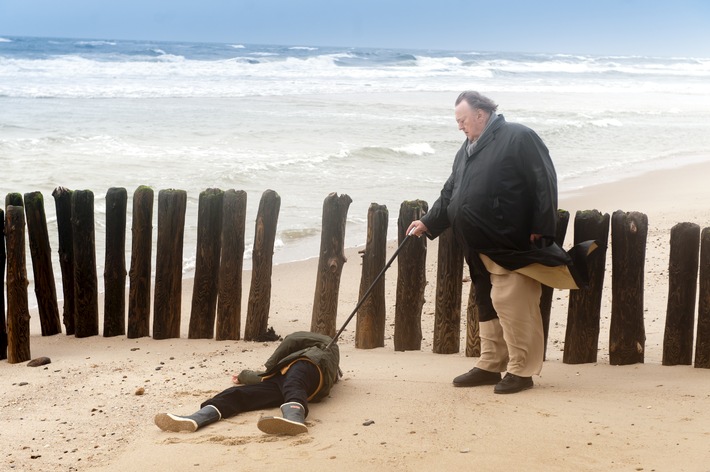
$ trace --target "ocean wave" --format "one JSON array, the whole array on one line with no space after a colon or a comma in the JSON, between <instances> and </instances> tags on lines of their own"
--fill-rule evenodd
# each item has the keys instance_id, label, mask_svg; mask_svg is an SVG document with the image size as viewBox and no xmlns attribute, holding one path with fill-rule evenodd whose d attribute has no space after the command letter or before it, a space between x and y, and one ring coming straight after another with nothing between
<instances>
[{"instance_id":1,"label":"ocean wave","mask_svg":"<svg viewBox=\"0 0 710 472\"><path fill-rule=\"evenodd\" d=\"M436 153L432 146L428 143L412 143L404 146L392 148L395 152L412 155L419 156L434 154Z\"/></svg>"},{"instance_id":2,"label":"ocean wave","mask_svg":"<svg viewBox=\"0 0 710 472\"><path fill-rule=\"evenodd\" d=\"M84 40L82 41L78 41L74 44L77 46L84 47L90 47L111 46L116 46L117 44L116 42L104 40Z\"/></svg>"},{"instance_id":3,"label":"ocean wave","mask_svg":"<svg viewBox=\"0 0 710 472\"><path fill-rule=\"evenodd\" d=\"M407 51L379 49L323 48L272 46L179 44L156 42L119 42L98 40L49 42L45 38L41 44L25 48L0 50L0 96L89 98L222 97L300 95L306 94L411 91L450 91L465 88L475 79L485 89L496 91L524 91L588 92L633 90L654 92L675 91L694 94L710 94L710 59L694 58L657 58L617 56L599 56Z\"/></svg>"},{"instance_id":4,"label":"ocean wave","mask_svg":"<svg viewBox=\"0 0 710 472\"><path fill-rule=\"evenodd\" d=\"M0 37L0 43L7 43L12 42L14 41L8 38L6 38Z\"/></svg>"}]
</instances>

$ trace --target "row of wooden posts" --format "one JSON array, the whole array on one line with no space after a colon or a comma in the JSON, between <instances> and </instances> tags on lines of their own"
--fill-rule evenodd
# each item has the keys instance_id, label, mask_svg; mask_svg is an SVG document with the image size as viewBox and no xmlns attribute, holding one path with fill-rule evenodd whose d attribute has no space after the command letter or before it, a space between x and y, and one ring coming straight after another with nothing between
<instances>
[{"instance_id":1,"label":"row of wooden posts","mask_svg":"<svg viewBox=\"0 0 710 472\"><path fill-rule=\"evenodd\" d=\"M570 292L563 362L571 364L597 362L602 296L611 221L612 271L612 298L609 349L610 364L618 365L645 362L645 332L643 316L644 268L648 222L644 213L616 211L612 217L595 210L576 213L574 224L574 243L594 239L601 245L589 258L590 287ZM240 339L246 192L233 190L207 189L199 195L196 262L188 338ZM3 297L0 336L0 356L13 364L31 359L25 247L25 224L27 228L42 336L62 333L42 193L14 193L6 196L6 215L0 208L0 219L6 222L0 233L0 265L3 278L7 260L7 327ZM125 251L127 193L124 188L110 188L106 195L106 244L104 282L104 337L126 335L130 338L149 336L152 242L153 189L141 186L133 194L131 265L126 272ZM669 292L663 348L663 365L692 364L696 294L700 274L695 367L710 368L710 230L691 223L680 223L671 229ZM94 196L90 190L72 191L61 187L54 190L64 302L63 321L67 335L83 337L100 334L94 229ZM183 239L187 196L185 191L170 189L159 191L152 335L154 339L180 338ZM346 259L344 253L345 222L351 198L333 193L324 200L320 251L310 330L331 336L335 335L340 277ZM244 340L260 340L267 332L271 292L272 257L281 197L271 189L262 193L255 225L251 283L246 316ZM421 350L421 320L426 282L426 238L412 239L399 253L394 324L394 350ZM439 237L433 350L437 353L459 353L464 255L449 230ZM367 241L363 254L360 296L371 286L386 263L388 211L386 206L372 203L368 211ZM384 277L373 287L370 296L357 311L355 343L359 349L385 346L385 313ZM471 286L466 312L467 321L466 356L480 356L475 292ZM428 209L426 201L403 201L398 216L398 241L403 241L410 222L421 217ZM543 287L541 306L546 345L549 329L553 288ZM568 211L558 211L558 244L564 241L570 217ZM126 274L129 284L126 331Z\"/></svg>"}]
</instances>

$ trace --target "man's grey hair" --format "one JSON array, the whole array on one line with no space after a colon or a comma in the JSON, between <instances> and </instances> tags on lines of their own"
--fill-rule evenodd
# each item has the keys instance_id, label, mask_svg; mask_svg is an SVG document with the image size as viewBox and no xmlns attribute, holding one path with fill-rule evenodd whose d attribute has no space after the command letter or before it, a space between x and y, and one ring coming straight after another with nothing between
<instances>
[{"instance_id":1,"label":"man's grey hair","mask_svg":"<svg viewBox=\"0 0 710 472\"><path fill-rule=\"evenodd\" d=\"M460 94L456 100L455 105L458 106L462 101L466 101L472 109L480 109L492 114L497 111L498 105L490 99L475 91L465 91Z\"/></svg>"}]
</instances>

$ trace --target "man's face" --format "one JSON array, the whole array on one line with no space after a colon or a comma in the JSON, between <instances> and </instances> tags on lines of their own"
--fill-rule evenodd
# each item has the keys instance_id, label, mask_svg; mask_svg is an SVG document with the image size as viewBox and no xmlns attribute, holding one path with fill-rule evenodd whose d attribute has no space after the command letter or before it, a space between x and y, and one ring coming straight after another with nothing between
<instances>
[{"instance_id":1,"label":"man's face","mask_svg":"<svg viewBox=\"0 0 710 472\"><path fill-rule=\"evenodd\" d=\"M488 114L479 109L472 109L468 103L464 100L455 107L455 117L460 131L461 129L470 141L474 141L479 138L483 131L487 122Z\"/></svg>"}]
</instances>

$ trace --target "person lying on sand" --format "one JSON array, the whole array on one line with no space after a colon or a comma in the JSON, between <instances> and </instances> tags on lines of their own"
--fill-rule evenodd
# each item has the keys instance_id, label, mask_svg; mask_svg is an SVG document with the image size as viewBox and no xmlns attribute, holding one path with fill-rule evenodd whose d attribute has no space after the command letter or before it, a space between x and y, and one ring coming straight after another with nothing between
<instances>
[{"instance_id":1,"label":"person lying on sand","mask_svg":"<svg viewBox=\"0 0 710 472\"><path fill-rule=\"evenodd\" d=\"M200 410L188 416L180 416L168 413L158 413L153 420L162 431L179 432L194 432L203 427L239 413L280 406L282 417L264 416L259 419L257 426L263 432L271 434L297 435L308 431L305 420L308 414L308 402L317 402L329 395L331 389L341 375L339 367L339 349L336 343L329 344L332 339L325 335L302 331L287 335L264 365L266 370L262 372L245 370L231 379L238 385L227 389L201 404Z\"/></svg>"}]
</instances>

